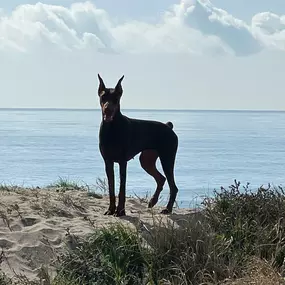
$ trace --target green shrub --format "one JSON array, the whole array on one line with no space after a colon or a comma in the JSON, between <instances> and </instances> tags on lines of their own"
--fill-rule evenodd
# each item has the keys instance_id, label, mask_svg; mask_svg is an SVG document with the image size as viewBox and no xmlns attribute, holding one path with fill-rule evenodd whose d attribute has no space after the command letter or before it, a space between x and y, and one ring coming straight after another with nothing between
<instances>
[{"instance_id":1,"label":"green shrub","mask_svg":"<svg viewBox=\"0 0 285 285\"><path fill-rule=\"evenodd\" d=\"M55 182L47 186L47 188L55 188L53 187L66 189L73 190L71 189L77 190L81 190L85 187L79 185L77 182L69 180L70 179L66 178L59 177L59 179Z\"/></svg>"},{"instance_id":2,"label":"green shrub","mask_svg":"<svg viewBox=\"0 0 285 285\"><path fill-rule=\"evenodd\" d=\"M11 281L7 277L4 273L0 271L0 285L12 285Z\"/></svg>"},{"instance_id":3,"label":"green shrub","mask_svg":"<svg viewBox=\"0 0 285 285\"><path fill-rule=\"evenodd\" d=\"M269 260L273 259L275 265L279 267L283 265L285 250L285 198L283 189L280 187L271 187L269 184L268 188L261 187L256 191L251 191L248 184L241 189L240 183L237 181L227 189L222 187L220 192L215 191L212 199L205 199L203 203L205 207L205 216L215 232L231 242L229 249L233 252L230 254L240 254L244 256L250 256L254 255Z\"/></svg>"},{"instance_id":4,"label":"green shrub","mask_svg":"<svg viewBox=\"0 0 285 285\"><path fill-rule=\"evenodd\" d=\"M59 276L71 279L81 284L115 284L141 284L146 277L148 264L147 261L147 254L140 244L138 235L133 231L120 225L116 225L98 230L88 238L79 242L75 250L69 250L62 258L59 272Z\"/></svg>"},{"instance_id":5,"label":"green shrub","mask_svg":"<svg viewBox=\"0 0 285 285\"><path fill-rule=\"evenodd\" d=\"M184 220L178 220L179 227L175 227L174 224L163 225L162 227L155 226L152 232L152 237L147 240L153 249L152 261L153 273L154 273L153 280L167 279L172 284L215 284L220 280L230 277L234 277L240 269L236 265L236 260L234 256L228 257L228 241L215 233L200 213L190 215Z\"/></svg>"}]
</instances>

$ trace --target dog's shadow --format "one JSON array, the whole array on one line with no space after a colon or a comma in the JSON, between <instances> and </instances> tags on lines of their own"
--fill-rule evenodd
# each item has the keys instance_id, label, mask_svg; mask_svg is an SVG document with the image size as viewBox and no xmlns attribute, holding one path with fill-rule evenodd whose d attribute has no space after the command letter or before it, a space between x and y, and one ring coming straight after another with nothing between
<instances>
[{"instance_id":1,"label":"dog's shadow","mask_svg":"<svg viewBox=\"0 0 285 285\"><path fill-rule=\"evenodd\" d=\"M120 219L128 222L136 226L140 224L141 220L139 217L126 215L124 216L119 217Z\"/></svg>"},{"instance_id":2,"label":"dog's shadow","mask_svg":"<svg viewBox=\"0 0 285 285\"><path fill-rule=\"evenodd\" d=\"M179 214L175 213L171 214L168 216L169 220L170 220L174 222L180 227L188 227L190 222L195 222L200 221L204 218L202 211L200 210L193 209L187 213Z\"/></svg>"},{"instance_id":3,"label":"dog's shadow","mask_svg":"<svg viewBox=\"0 0 285 285\"><path fill-rule=\"evenodd\" d=\"M128 215L120 217L121 220L126 221L130 223L135 227L137 231L141 236L149 245L153 245L155 240L159 237L159 238L163 238L163 236L169 236L173 230L185 229L190 228L198 222L203 220L203 215L201 211L193 209L184 213L174 213L166 216L167 217L159 213L152 212L152 214L146 218L144 217Z\"/></svg>"}]
</instances>

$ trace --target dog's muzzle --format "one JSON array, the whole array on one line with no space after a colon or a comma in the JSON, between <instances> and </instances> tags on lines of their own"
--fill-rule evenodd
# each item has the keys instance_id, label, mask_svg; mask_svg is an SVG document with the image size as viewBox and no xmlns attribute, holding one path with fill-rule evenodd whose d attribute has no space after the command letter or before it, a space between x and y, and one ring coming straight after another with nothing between
<instances>
[{"instance_id":1,"label":"dog's muzzle","mask_svg":"<svg viewBox=\"0 0 285 285\"><path fill-rule=\"evenodd\" d=\"M103 120L106 122L111 122L113 119L115 114L115 110L114 106L110 105L112 104L106 103L103 107Z\"/></svg>"}]
</instances>

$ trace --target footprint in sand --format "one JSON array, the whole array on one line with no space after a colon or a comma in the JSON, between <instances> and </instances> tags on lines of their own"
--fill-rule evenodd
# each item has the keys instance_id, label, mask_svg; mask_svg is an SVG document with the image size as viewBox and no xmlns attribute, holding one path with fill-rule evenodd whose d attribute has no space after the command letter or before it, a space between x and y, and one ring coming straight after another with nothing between
<instances>
[{"instance_id":1,"label":"footprint in sand","mask_svg":"<svg viewBox=\"0 0 285 285\"><path fill-rule=\"evenodd\" d=\"M9 249L13 247L14 246L14 242L10 241L7 239L3 239L5 238L1 239L0 240L0 248L7 249Z\"/></svg>"},{"instance_id":2,"label":"footprint in sand","mask_svg":"<svg viewBox=\"0 0 285 285\"><path fill-rule=\"evenodd\" d=\"M27 227L32 226L38 223L39 221L40 223L40 220L36 218L28 217L24 217L26 218L22 218L21 221L24 227Z\"/></svg>"}]
</instances>

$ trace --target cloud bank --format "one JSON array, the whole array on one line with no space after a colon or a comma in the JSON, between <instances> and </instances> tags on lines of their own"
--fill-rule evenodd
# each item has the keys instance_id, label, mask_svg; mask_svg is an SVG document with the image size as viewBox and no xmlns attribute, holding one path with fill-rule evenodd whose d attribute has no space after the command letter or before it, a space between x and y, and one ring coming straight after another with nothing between
<instances>
[{"instance_id":1,"label":"cloud bank","mask_svg":"<svg viewBox=\"0 0 285 285\"><path fill-rule=\"evenodd\" d=\"M194 54L246 56L258 53L265 49L285 51L285 15L278 15L267 12L256 14L248 24L225 11L213 6L209 0L183 0L178 4L174 5L159 18L155 24L141 21L117 22L110 18L107 12L97 7L90 2L75 3L68 7L50 5L39 3L32 5L20 5L9 14L0 10L0 50L5 51L32 52L46 50L62 50L66 51L81 50L95 51L105 53L189 53Z\"/></svg>"},{"instance_id":2,"label":"cloud bank","mask_svg":"<svg viewBox=\"0 0 285 285\"><path fill-rule=\"evenodd\" d=\"M245 22L216 7L206 0L185 0L172 6L155 19L150 20L122 21L110 16L106 10L101 9L90 2L79 2L67 7L38 3L34 5L20 5L11 12L0 11L0 62L1 94L0 107L79 108L99 108L96 92L98 85L97 73L101 73L107 85L112 87L123 73L126 77L123 84L124 89L123 108L198 109L246 109L285 110L284 86L285 46L285 16L265 12L254 15L250 22Z\"/></svg>"}]
</instances>

